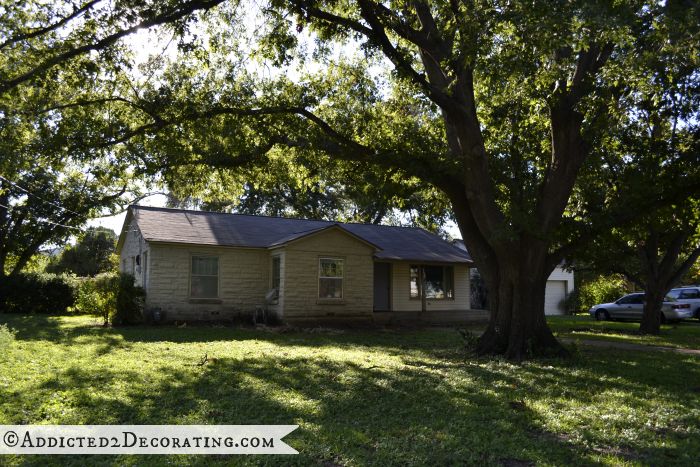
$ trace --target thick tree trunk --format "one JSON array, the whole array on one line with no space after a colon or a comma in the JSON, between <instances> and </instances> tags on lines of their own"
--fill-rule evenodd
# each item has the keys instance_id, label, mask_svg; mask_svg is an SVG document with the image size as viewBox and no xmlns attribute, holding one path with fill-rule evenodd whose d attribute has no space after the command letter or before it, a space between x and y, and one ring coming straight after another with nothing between
<instances>
[{"instance_id":1,"label":"thick tree trunk","mask_svg":"<svg viewBox=\"0 0 700 467\"><path fill-rule=\"evenodd\" d=\"M694 223L672 234L672 235L664 249L660 242L659 230L654 225L650 226L648 235L639 251L643 274L643 279L636 282L644 285L645 293L645 302L639 330L641 334L649 334L658 335L660 331L660 325L663 319L661 309L667 293L673 286L679 282L700 256L700 246L693 248L682 261L680 259L687 241L698 228ZM636 280L634 273L626 275L633 280ZM658 254L661 249L663 254Z\"/></svg>"},{"instance_id":2,"label":"thick tree trunk","mask_svg":"<svg viewBox=\"0 0 700 467\"><path fill-rule=\"evenodd\" d=\"M565 356L569 354L553 335L547 324L544 313L545 291L546 282L549 272L544 266L545 256L539 261L530 261L533 255L531 250L521 255L500 260L498 266L498 278L487 280L494 287L490 293L491 301L491 314L488 328L478 341L477 353L489 355L504 355L506 358L519 361L525 358L539 356Z\"/></svg>"},{"instance_id":3,"label":"thick tree trunk","mask_svg":"<svg viewBox=\"0 0 700 467\"><path fill-rule=\"evenodd\" d=\"M662 314L661 310L665 296L665 290L661 290L664 286L656 287L647 286L645 290L645 299L641 324L639 329L641 334L645 334L658 335L660 332L660 327L662 320Z\"/></svg>"},{"instance_id":4,"label":"thick tree trunk","mask_svg":"<svg viewBox=\"0 0 700 467\"><path fill-rule=\"evenodd\" d=\"M541 240L525 236L521 241L502 244L498 251L486 241L464 195L460 189L447 186L445 190L450 197L457 220L466 243L489 292L489 306L491 313L488 328L478 341L477 352L484 355L503 355L508 359L519 360L532 356L564 356L568 353L551 333L544 315L544 300L546 281L553 268L546 243Z\"/></svg>"}]
</instances>

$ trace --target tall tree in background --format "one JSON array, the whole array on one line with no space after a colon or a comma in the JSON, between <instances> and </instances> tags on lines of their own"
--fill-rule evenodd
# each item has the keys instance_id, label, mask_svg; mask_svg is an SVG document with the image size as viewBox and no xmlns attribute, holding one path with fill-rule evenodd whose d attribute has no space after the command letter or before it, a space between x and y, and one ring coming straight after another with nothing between
<instances>
[{"instance_id":1,"label":"tall tree in background","mask_svg":"<svg viewBox=\"0 0 700 467\"><path fill-rule=\"evenodd\" d=\"M612 229L609 233L601 235L587 248L576 257L577 261L588 269L605 274L615 273L623 275L646 293L640 331L644 334L659 334L662 318L661 307L669 290L678 285L683 277L697 261L700 256L700 207L696 202L686 202L685 206L673 206L657 210L653 214L640 217L633 225Z\"/></svg>"},{"instance_id":2,"label":"tall tree in background","mask_svg":"<svg viewBox=\"0 0 700 467\"><path fill-rule=\"evenodd\" d=\"M116 265L114 256L116 248L117 236L113 230L102 227L91 227L78 237L76 244L65 248L57 259L46 267L47 272L58 273L72 273L82 277L92 276L115 269L118 265L118 259Z\"/></svg>"},{"instance_id":3,"label":"tall tree in background","mask_svg":"<svg viewBox=\"0 0 700 467\"><path fill-rule=\"evenodd\" d=\"M607 119L608 131L595 150L605 162L599 169L584 173L581 188L574 193L574 202L607 208L596 212L599 216L612 218L616 226L598 237L593 244L573 254L600 271L622 273L645 291L645 307L640 329L641 333L658 334L661 320L661 307L666 294L691 268L700 254L699 228L700 132L698 113L700 106L699 43L689 38L679 22L660 23L641 32L636 40L640 47L627 64L627 78L611 90L620 96L617 101L622 111ZM666 8L669 16L693 13L682 8L681 2L669 2ZM628 82L637 83L633 88Z\"/></svg>"}]
</instances>

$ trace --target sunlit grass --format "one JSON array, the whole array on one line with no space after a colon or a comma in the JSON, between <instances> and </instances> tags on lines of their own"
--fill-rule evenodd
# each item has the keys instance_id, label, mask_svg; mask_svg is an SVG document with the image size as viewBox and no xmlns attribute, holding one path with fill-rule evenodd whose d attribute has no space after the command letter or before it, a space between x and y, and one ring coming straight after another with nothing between
<instances>
[{"instance_id":1,"label":"sunlit grass","mask_svg":"<svg viewBox=\"0 0 700 467\"><path fill-rule=\"evenodd\" d=\"M301 453L294 457L198 457L98 456L19 457L0 459L0 463L153 465L225 464L235 461L248 464L347 465L499 465L518 461L549 465L576 464L628 464L687 465L700 458L700 358L659 352L630 352L584 349L571 360L542 360L518 365L505 361L467 357L460 336L455 330L351 331L340 333L269 332L260 330L207 327L186 328L166 327L100 328L87 318L0 316L0 320L18 331L16 340L0 358L0 423L87 424L298 424L301 428L285 439Z\"/></svg>"},{"instance_id":2,"label":"sunlit grass","mask_svg":"<svg viewBox=\"0 0 700 467\"><path fill-rule=\"evenodd\" d=\"M609 321L597 321L589 316L578 315L576 316L548 316L548 322L553 331L560 337L579 339L603 340L617 342L681 348L700 349L700 322L696 320L688 320L677 323L666 324L661 326L661 332L659 336L639 335L639 322Z\"/></svg>"}]
</instances>

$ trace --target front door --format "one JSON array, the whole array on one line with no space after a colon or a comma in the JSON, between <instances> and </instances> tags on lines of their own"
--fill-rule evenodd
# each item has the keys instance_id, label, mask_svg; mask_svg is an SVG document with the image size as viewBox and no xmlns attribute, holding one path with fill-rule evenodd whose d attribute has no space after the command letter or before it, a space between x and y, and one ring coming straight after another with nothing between
<instances>
[{"instance_id":1,"label":"front door","mask_svg":"<svg viewBox=\"0 0 700 467\"><path fill-rule=\"evenodd\" d=\"M391 263L382 263L376 262L374 265L374 311L390 311L391 274Z\"/></svg>"}]
</instances>

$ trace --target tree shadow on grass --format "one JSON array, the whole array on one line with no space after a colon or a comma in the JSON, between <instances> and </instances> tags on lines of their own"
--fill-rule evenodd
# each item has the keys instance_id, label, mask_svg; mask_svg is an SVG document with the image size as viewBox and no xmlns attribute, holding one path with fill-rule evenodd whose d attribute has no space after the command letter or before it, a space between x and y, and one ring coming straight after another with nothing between
<instances>
[{"instance_id":1,"label":"tree shadow on grass","mask_svg":"<svg viewBox=\"0 0 700 467\"><path fill-rule=\"evenodd\" d=\"M223 358L202 366L163 367L158 369L158 380L145 385L140 371L104 372L98 375L78 367L69 368L32 388L31 400L23 400L27 393L3 394L14 399L13 405L25 406L37 400L36 393L49 397L63 389L69 392L65 404L79 409L51 423L125 424L299 424L300 428L285 440L302 453L296 457L272 458L263 456L235 458L246 464L277 463L304 465L314 464L441 465L470 464L491 465L518 460L560 464L566 462L589 463L585 455L567 442L535 435L539 429L532 411L512 407L510 399L472 385L462 386L447 380L441 371L424 367L375 367L353 362L267 356L242 359ZM488 382L495 376L489 371L477 368L464 370L465 378ZM128 458L101 456L89 460L120 463ZM206 463L230 463L230 458L209 456ZM25 422L40 423L43 412L39 409ZM135 464L149 464L154 458L140 457Z\"/></svg>"},{"instance_id":2,"label":"tree shadow on grass","mask_svg":"<svg viewBox=\"0 0 700 467\"><path fill-rule=\"evenodd\" d=\"M455 330L445 329L422 330L418 329L403 329L387 330L379 329L349 330L290 329L282 328L259 328L236 326L210 325L179 327L172 325L153 326L147 325L138 325L118 327L103 327L94 319L87 317L80 319L41 315L0 315L0 323L6 323L17 331L17 339L24 341L47 341L67 345L100 344L99 356L108 353L110 349L128 348L135 343L195 343L265 341L279 346L323 348L327 346L364 349L370 348L397 355L412 351L428 352L433 355L453 354L460 343L459 335ZM452 338L445 339L446 334Z\"/></svg>"},{"instance_id":3,"label":"tree shadow on grass","mask_svg":"<svg viewBox=\"0 0 700 467\"><path fill-rule=\"evenodd\" d=\"M665 354L589 351L574 360L539 361L518 366L486 359L468 360L459 348L459 339L437 331L387 333L375 332L349 332L340 334L274 333L240 329L198 328L192 337L188 329L139 327L101 330L77 326L63 330L59 327L36 339L78 344L88 338L107 349L165 340L184 343L222 341L250 346L251 339L275 344L281 350L272 354L248 353L239 358L213 358L200 366L188 361L155 366L147 371L139 367L144 356L134 352L120 352L118 357L127 359L123 368L71 366L19 390L0 389L0 407L11 423L158 424L300 424L300 429L286 438L302 455L294 457L206 457L178 456L167 458L173 464L242 462L248 464L384 464L388 465L443 464L495 465L522 462L587 465L594 462L591 451L631 462L681 464L686 460L684 451L697 453L683 433L661 423L658 434L668 441L666 448L653 445L642 439L606 438L605 431L585 424L585 407L597 407L601 392L612 392L622 405L633 406L641 413L653 413L659 400L678 401L697 407L698 395L689 394L691 381L700 381L699 364L691 357ZM159 465L162 457L78 457L45 458L48 463L76 462ZM326 356L325 350L362 350L400 357L376 363L337 356ZM579 406L583 416L573 428L551 428L550 411L571 411ZM697 409L670 421L683 429L699 425ZM308 357L299 357L295 349L320 348ZM30 341L36 331L28 331L23 338Z\"/></svg>"}]
</instances>

